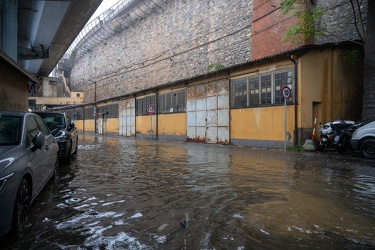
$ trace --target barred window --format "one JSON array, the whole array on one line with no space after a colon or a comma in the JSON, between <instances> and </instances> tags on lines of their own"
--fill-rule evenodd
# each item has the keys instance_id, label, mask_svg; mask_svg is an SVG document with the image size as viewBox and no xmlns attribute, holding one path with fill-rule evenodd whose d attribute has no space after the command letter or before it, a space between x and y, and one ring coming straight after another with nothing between
<instances>
[{"instance_id":1,"label":"barred window","mask_svg":"<svg viewBox=\"0 0 375 250\"><path fill-rule=\"evenodd\" d=\"M274 86L275 90L275 103L284 103L284 100L281 95L281 90L283 86L288 86L291 90L292 88L292 72L284 72L280 73L276 73L275 76L275 82ZM286 101L288 102L292 102L292 98L290 98Z\"/></svg>"},{"instance_id":2,"label":"barred window","mask_svg":"<svg viewBox=\"0 0 375 250\"><path fill-rule=\"evenodd\" d=\"M82 109L75 109L73 113L73 119L76 120L83 120L84 118L84 110Z\"/></svg>"},{"instance_id":3,"label":"barred window","mask_svg":"<svg viewBox=\"0 0 375 250\"><path fill-rule=\"evenodd\" d=\"M180 90L182 91L177 91L165 94L161 94L159 95L158 110L160 114L170 113L185 112L186 110L186 90Z\"/></svg>"},{"instance_id":4,"label":"barred window","mask_svg":"<svg viewBox=\"0 0 375 250\"><path fill-rule=\"evenodd\" d=\"M107 106L108 116L106 117L111 118L118 118L119 116L119 109L118 104L111 104Z\"/></svg>"},{"instance_id":5,"label":"barred window","mask_svg":"<svg viewBox=\"0 0 375 250\"><path fill-rule=\"evenodd\" d=\"M156 108L156 97L154 94L153 96L145 97L140 99L136 99L136 115L147 115L148 113L147 111L151 104L154 109Z\"/></svg>"},{"instance_id":6,"label":"barred window","mask_svg":"<svg viewBox=\"0 0 375 250\"><path fill-rule=\"evenodd\" d=\"M232 107L239 107L248 106L248 104L247 99L248 101L247 92L247 78L243 78L239 79L233 80L231 87L232 87L231 92L234 93L235 97L236 98L232 98Z\"/></svg>"},{"instance_id":7,"label":"barred window","mask_svg":"<svg viewBox=\"0 0 375 250\"><path fill-rule=\"evenodd\" d=\"M250 106L259 105L260 103L260 99L259 82L259 78L257 77L252 77L254 78L249 78L249 100L250 98L249 102Z\"/></svg>"},{"instance_id":8,"label":"barred window","mask_svg":"<svg viewBox=\"0 0 375 250\"><path fill-rule=\"evenodd\" d=\"M231 81L231 108L252 107L256 106L269 105L279 105L285 102L281 95L281 90L283 86L287 86L291 89L293 94L293 71L291 69L286 71L269 73L256 76L244 77L245 78L236 79ZM293 103L293 96L292 94L292 98L288 99L287 102Z\"/></svg>"},{"instance_id":9,"label":"barred window","mask_svg":"<svg viewBox=\"0 0 375 250\"><path fill-rule=\"evenodd\" d=\"M94 107L90 107L92 108L88 108L84 110L84 119L94 119L94 114L93 116L94 112Z\"/></svg>"},{"instance_id":10,"label":"barred window","mask_svg":"<svg viewBox=\"0 0 375 250\"><path fill-rule=\"evenodd\" d=\"M261 76L261 104L271 104L271 99L272 95L271 90L272 89L271 86L272 82L271 79L271 75L264 75L266 76Z\"/></svg>"}]
</instances>

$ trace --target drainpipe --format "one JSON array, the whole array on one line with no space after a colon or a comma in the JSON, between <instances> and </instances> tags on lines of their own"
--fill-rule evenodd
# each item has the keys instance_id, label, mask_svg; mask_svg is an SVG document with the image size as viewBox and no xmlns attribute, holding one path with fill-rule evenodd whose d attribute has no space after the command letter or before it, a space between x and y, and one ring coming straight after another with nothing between
<instances>
[{"instance_id":1,"label":"drainpipe","mask_svg":"<svg viewBox=\"0 0 375 250\"><path fill-rule=\"evenodd\" d=\"M155 92L156 98L156 105L155 110L156 108L156 115L155 113L156 117L155 118L156 122L155 127L156 125L155 138L157 141L159 138L158 123L159 123L158 120L159 113L158 106L158 99L159 95L158 91Z\"/></svg>"},{"instance_id":2,"label":"drainpipe","mask_svg":"<svg viewBox=\"0 0 375 250\"><path fill-rule=\"evenodd\" d=\"M94 83L94 89L95 87L94 92L94 134L96 134L97 126L96 121L97 123L97 117L98 113L97 106L97 85L96 81L88 80L89 81L93 83Z\"/></svg>"},{"instance_id":3,"label":"drainpipe","mask_svg":"<svg viewBox=\"0 0 375 250\"><path fill-rule=\"evenodd\" d=\"M82 110L83 122L82 126L83 128L83 132L85 132L85 119L86 121L85 113L85 109L83 106Z\"/></svg>"},{"instance_id":4,"label":"drainpipe","mask_svg":"<svg viewBox=\"0 0 375 250\"><path fill-rule=\"evenodd\" d=\"M298 145L298 119L297 121L298 115L298 63L295 59L298 57L294 55L290 55L290 59L294 64L294 75L295 79L294 92L295 92L294 96L295 100L294 104L295 112L295 116L294 133L294 146Z\"/></svg>"}]
</instances>

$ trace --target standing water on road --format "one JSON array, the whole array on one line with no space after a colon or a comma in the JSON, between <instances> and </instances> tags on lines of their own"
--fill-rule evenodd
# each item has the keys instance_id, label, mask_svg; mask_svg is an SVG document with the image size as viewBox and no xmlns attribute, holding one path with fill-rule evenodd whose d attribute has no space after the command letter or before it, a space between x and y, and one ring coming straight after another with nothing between
<instances>
[{"instance_id":1,"label":"standing water on road","mask_svg":"<svg viewBox=\"0 0 375 250\"><path fill-rule=\"evenodd\" d=\"M32 204L28 227L21 236L11 235L0 239L1 249L281 249L329 249L375 248L375 170L373 162L353 156L341 156L336 153L304 152L300 153L216 145L109 137L89 135L81 135L78 156L71 164L60 166L58 179L48 185Z\"/></svg>"}]
</instances>

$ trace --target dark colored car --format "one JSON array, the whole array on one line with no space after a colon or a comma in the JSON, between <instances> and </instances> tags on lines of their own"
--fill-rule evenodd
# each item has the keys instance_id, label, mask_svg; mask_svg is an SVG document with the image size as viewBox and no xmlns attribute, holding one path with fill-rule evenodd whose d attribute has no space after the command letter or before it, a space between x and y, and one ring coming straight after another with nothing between
<instances>
[{"instance_id":1,"label":"dark colored car","mask_svg":"<svg viewBox=\"0 0 375 250\"><path fill-rule=\"evenodd\" d=\"M52 176L56 174L59 162L57 153L58 147L55 139L46 125L38 115L26 112L0 111L0 236L6 234L12 228L16 230L23 228L24 224L29 212L29 208L34 199Z\"/></svg>"},{"instance_id":2,"label":"dark colored car","mask_svg":"<svg viewBox=\"0 0 375 250\"><path fill-rule=\"evenodd\" d=\"M78 132L75 126L74 122L68 123L66 117L64 113L52 112L33 112L40 116L46 123L58 143L59 147L59 151L58 153L59 157L62 162L70 163L72 156L76 156L78 151Z\"/></svg>"}]
</instances>

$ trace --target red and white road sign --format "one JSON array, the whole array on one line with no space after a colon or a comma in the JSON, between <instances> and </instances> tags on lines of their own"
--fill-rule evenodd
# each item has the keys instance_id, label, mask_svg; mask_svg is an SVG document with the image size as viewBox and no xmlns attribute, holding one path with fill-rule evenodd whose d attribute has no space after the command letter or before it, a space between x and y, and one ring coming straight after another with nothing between
<instances>
[{"instance_id":1,"label":"red and white road sign","mask_svg":"<svg viewBox=\"0 0 375 250\"><path fill-rule=\"evenodd\" d=\"M147 114L155 114L156 112L153 106L150 104L147 110Z\"/></svg>"},{"instance_id":2,"label":"red and white road sign","mask_svg":"<svg viewBox=\"0 0 375 250\"><path fill-rule=\"evenodd\" d=\"M283 86L281 90L281 94L284 99L289 99L291 96L291 89L287 86Z\"/></svg>"}]
</instances>

